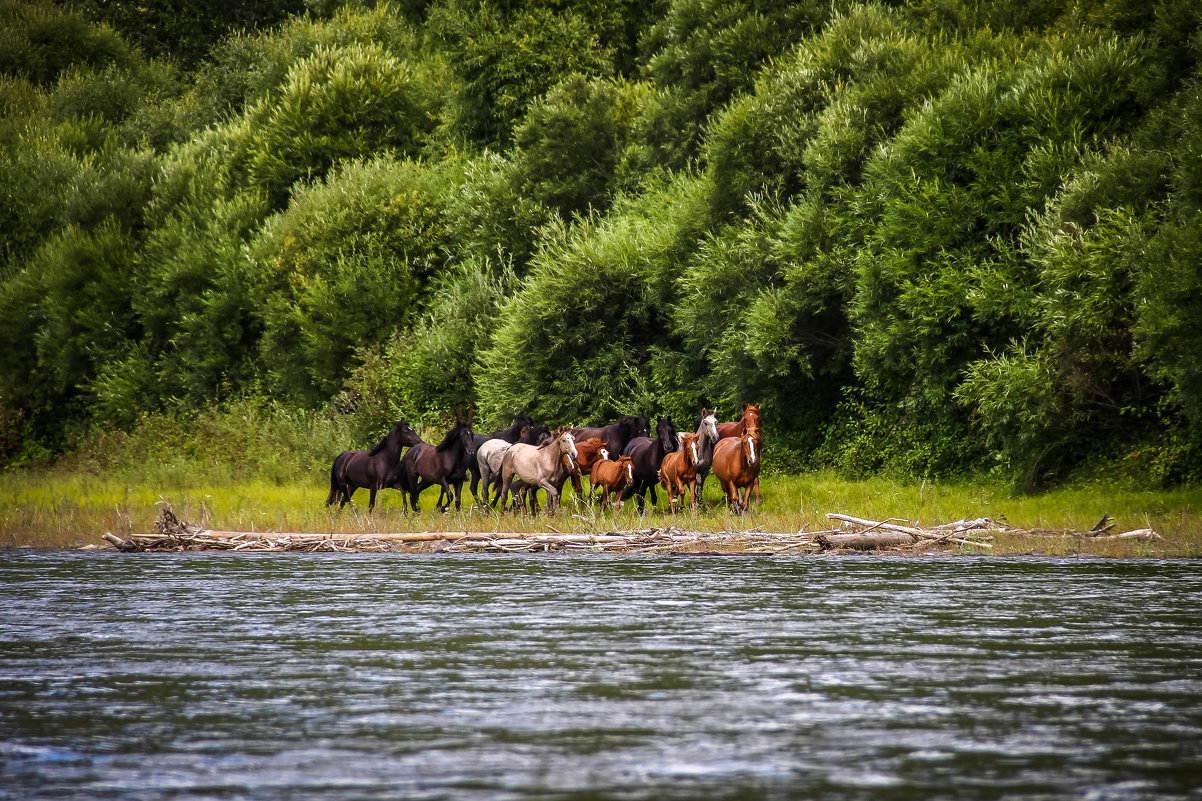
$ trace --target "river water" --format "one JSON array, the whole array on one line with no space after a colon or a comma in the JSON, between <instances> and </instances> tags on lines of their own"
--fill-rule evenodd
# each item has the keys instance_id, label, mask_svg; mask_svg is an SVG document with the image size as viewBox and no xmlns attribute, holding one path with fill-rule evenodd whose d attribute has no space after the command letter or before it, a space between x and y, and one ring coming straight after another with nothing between
<instances>
[{"instance_id":1,"label":"river water","mask_svg":"<svg viewBox=\"0 0 1202 801\"><path fill-rule=\"evenodd\" d=\"M720 557L142 554L0 551L0 799L711 799L806 798L1202 799L1202 562L1034 558Z\"/></svg>"}]
</instances>

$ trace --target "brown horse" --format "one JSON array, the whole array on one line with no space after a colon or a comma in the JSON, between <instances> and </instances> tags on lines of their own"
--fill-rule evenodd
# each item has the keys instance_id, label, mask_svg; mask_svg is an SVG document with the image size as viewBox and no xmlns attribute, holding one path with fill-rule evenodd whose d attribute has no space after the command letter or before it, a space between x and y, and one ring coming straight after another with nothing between
<instances>
[{"instance_id":1,"label":"brown horse","mask_svg":"<svg viewBox=\"0 0 1202 801\"><path fill-rule=\"evenodd\" d=\"M696 495L698 448L698 435L694 433L678 434L680 449L667 454L663 459L659 473L660 482L668 493L671 512L676 513L677 498L683 496L687 488L692 509L696 509Z\"/></svg>"},{"instance_id":2,"label":"brown horse","mask_svg":"<svg viewBox=\"0 0 1202 801\"><path fill-rule=\"evenodd\" d=\"M750 432L745 432L742 436L722 438L714 448L713 463L714 474L719 480L727 499L728 508L742 514L747 510L751 494L750 487L758 482L760 467L758 436ZM746 490L745 496L739 490Z\"/></svg>"},{"instance_id":3,"label":"brown horse","mask_svg":"<svg viewBox=\"0 0 1202 801\"><path fill-rule=\"evenodd\" d=\"M423 442L413 446L406 452L400 463L397 488L408 494L408 504L402 502L403 512L410 504L415 512L419 511L418 494L429 486L440 486L440 493L437 507L440 512L446 512L453 499L457 510L461 509L461 492L470 460L474 459L475 450L471 418L464 420L459 412L457 423L437 446Z\"/></svg>"},{"instance_id":4,"label":"brown horse","mask_svg":"<svg viewBox=\"0 0 1202 801\"><path fill-rule=\"evenodd\" d=\"M759 449L762 441L762 435L759 423L760 410L758 404L744 404L742 416L740 421L718 424L718 438L741 437L745 432L749 432L755 437L757 450ZM762 504L762 498L757 474L754 484L754 491L757 504Z\"/></svg>"},{"instance_id":5,"label":"brown horse","mask_svg":"<svg viewBox=\"0 0 1202 801\"><path fill-rule=\"evenodd\" d=\"M615 512L620 511L622 503L621 498L621 492L633 479L632 457L623 455L616 461L605 459L597 461L593 466L590 478L593 487L601 487L603 492L601 502L601 510L605 509L609 502L611 493L617 493L618 497L615 503Z\"/></svg>"},{"instance_id":6,"label":"brown horse","mask_svg":"<svg viewBox=\"0 0 1202 801\"><path fill-rule=\"evenodd\" d=\"M591 437L586 440L576 440L577 454L575 468L570 472L573 486L578 497L583 496L581 476L590 476L591 484L591 469L599 461L603 459L602 454L604 448L603 441L598 437Z\"/></svg>"}]
</instances>

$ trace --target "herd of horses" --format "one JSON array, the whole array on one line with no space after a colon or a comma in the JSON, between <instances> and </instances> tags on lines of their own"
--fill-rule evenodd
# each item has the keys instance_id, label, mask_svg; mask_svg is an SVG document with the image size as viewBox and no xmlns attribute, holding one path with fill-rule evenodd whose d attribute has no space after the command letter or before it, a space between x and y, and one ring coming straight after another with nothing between
<instances>
[{"instance_id":1,"label":"herd of horses","mask_svg":"<svg viewBox=\"0 0 1202 801\"><path fill-rule=\"evenodd\" d=\"M660 417L652 437L649 417L625 416L605 426L549 428L522 414L509 426L484 435L473 432L472 418L458 414L456 423L437 445L425 442L405 420L398 421L372 450L347 450L336 457L331 468L327 508L338 501L342 510L358 488L369 489L369 511L374 508L377 491L394 488L402 493L402 511L419 510L418 495L430 486L439 486L438 510L461 509L462 487L470 474L470 492L478 503L489 508L539 510L538 490L545 490L547 511L556 511L565 485L571 479L576 494L592 503L599 490L602 510L612 503L615 511L633 497L640 513L645 512L645 495L654 507L659 486L666 491L672 513L686 500L695 509L711 471L719 481L729 509L741 514L747 510L753 491L757 502L762 502L759 487L761 436L758 404L745 404L740 420L718 424L714 410L702 409L693 432L678 432L670 416Z\"/></svg>"}]
</instances>

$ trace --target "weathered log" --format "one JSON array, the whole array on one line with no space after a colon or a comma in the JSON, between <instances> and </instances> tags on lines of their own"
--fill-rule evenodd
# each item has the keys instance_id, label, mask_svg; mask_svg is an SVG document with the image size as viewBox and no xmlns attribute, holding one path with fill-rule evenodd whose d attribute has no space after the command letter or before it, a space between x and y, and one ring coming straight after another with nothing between
<instances>
[{"instance_id":1,"label":"weathered log","mask_svg":"<svg viewBox=\"0 0 1202 801\"><path fill-rule=\"evenodd\" d=\"M1094 537L1094 539L1101 540L1135 539L1141 541L1163 540L1163 537L1153 530L1149 528L1145 528L1112 535Z\"/></svg>"},{"instance_id":2,"label":"weathered log","mask_svg":"<svg viewBox=\"0 0 1202 801\"><path fill-rule=\"evenodd\" d=\"M901 546L912 545L920 539L911 533L889 532L873 532L871 533L841 534L823 534L816 537L823 550L839 548L844 548L858 550L876 550Z\"/></svg>"},{"instance_id":3,"label":"weathered log","mask_svg":"<svg viewBox=\"0 0 1202 801\"><path fill-rule=\"evenodd\" d=\"M106 532L102 536L103 539L111 543L119 550L123 552L131 552L139 550L137 546L111 533Z\"/></svg>"},{"instance_id":4,"label":"weathered log","mask_svg":"<svg viewBox=\"0 0 1202 801\"><path fill-rule=\"evenodd\" d=\"M898 525L885 521L873 521L835 513L827 513L826 518L852 523L873 530L880 530L907 534L917 537L933 538L939 536L924 531L918 528Z\"/></svg>"}]
</instances>

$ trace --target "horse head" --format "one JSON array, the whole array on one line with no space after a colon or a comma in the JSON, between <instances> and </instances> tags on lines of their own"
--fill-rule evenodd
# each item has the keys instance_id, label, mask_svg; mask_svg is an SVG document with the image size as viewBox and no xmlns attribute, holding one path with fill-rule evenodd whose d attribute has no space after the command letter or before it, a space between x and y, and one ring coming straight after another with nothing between
<instances>
[{"instance_id":1,"label":"horse head","mask_svg":"<svg viewBox=\"0 0 1202 801\"><path fill-rule=\"evenodd\" d=\"M623 455L617 460L619 475L625 474L627 483L633 483L634 479L633 474L633 458L628 455Z\"/></svg>"},{"instance_id":2,"label":"horse head","mask_svg":"<svg viewBox=\"0 0 1202 801\"><path fill-rule=\"evenodd\" d=\"M466 421L463 421L457 425L459 444L463 451L466 457L471 458L475 455L476 448L471 418Z\"/></svg>"},{"instance_id":3,"label":"horse head","mask_svg":"<svg viewBox=\"0 0 1202 801\"><path fill-rule=\"evenodd\" d=\"M640 437L650 437L650 418L641 416L632 416L633 423L631 438Z\"/></svg>"},{"instance_id":4,"label":"horse head","mask_svg":"<svg viewBox=\"0 0 1202 801\"><path fill-rule=\"evenodd\" d=\"M719 438L718 434L716 414L714 410L703 409L700 416L697 431L699 441L705 440L716 443Z\"/></svg>"},{"instance_id":5,"label":"horse head","mask_svg":"<svg viewBox=\"0 0 1202 801\"><path fill-rule=\"evenodd\" d=\"M677 435L681 451L684 455L686 462L691 465L696 465L698 461L698 435L694 433L686 433Z\"/></svg>"},{"instance_id":6,"label":"horse head","mask_svg":"<svg viewBox=\"0 0 1202 801\"><path fill-rule=\"evenodd\" d=\"M566 429L559 435L560 451L569 457L574 465L578 459L578 451L576 447L573 435Z\"/></svg>"},{"instance_id":7,"label":"horse head","mask_svg":"<svg viewBox=\"0 0 1202 801\"><path fill-rule=\"evenodd\" d=\"M675 450L677 446L676 438L677 430L669 415L664 415L660 420L656 427L656 436L663 453L667 453Z\"/></svg>"},{"instance_id":8,"label":"horse head","mask_svg":"<svg viewBox=\"0 0 1202 801\"><path fill-rule=\"evenodd\" d=\"M423 442L417 432L406 420L403 419L396 422L393 429L397 431L402 445L410 447Z\"/></svg>"},{"instance_id":9,"label":"horse head","mask_svg":"<svg viewBox=\"0 0 1202 801\"><path fill-rule=\"evenodd\" d=\"M760 413L759 404L744 404L742 418L745 424L745 430L758 436L760 431L759 424L759 419Z\"/></svg>"},{"instance_id":10,"label":"horse head","mask_svg":"<svg viewBox=\"0 0 1202 801\"><path fill-rule=\"evenodd\" d=\"M436 448L440 453L455 448L460 449L466 458L474 457L476 449L471 423L460 418L448 432L442 441Z\"/></svg>"},{"instance_id":11,"label":"horse head","mask_svg":"<svg viewBox=\"0 0 1202 801\"><path fill-rule=\"evenodd\" d=\"M411 446L422 441L417 433L405 420L396 421L386 436L375 446L370 450L369 454L375 456L386 450L394 451L399 454L400 450L406 446Z\"/></svg>"},{"instance_id":12,"label":"horse head","mask_svg":"<svg viewBox=\"0 0 1202 801\"><path fill-rule=\"evenodd\" d=\"M753 432L749 430L741 436L741 446L745 460L748 465L754 465L758 458L758 441L759 437L758 432Z\"/></svg>"},{"instance_id":13,"label":"horse head","mask_svg":"<svg viewBox=\"0 0 1202 801\"><path fill-rule=\"evenodd\" d=\"M519 439L520 442L533 445L540 445L551 438L551 434L547 425L543 424L529 426L527 431Z\"/></svg>"}]
</instances>

